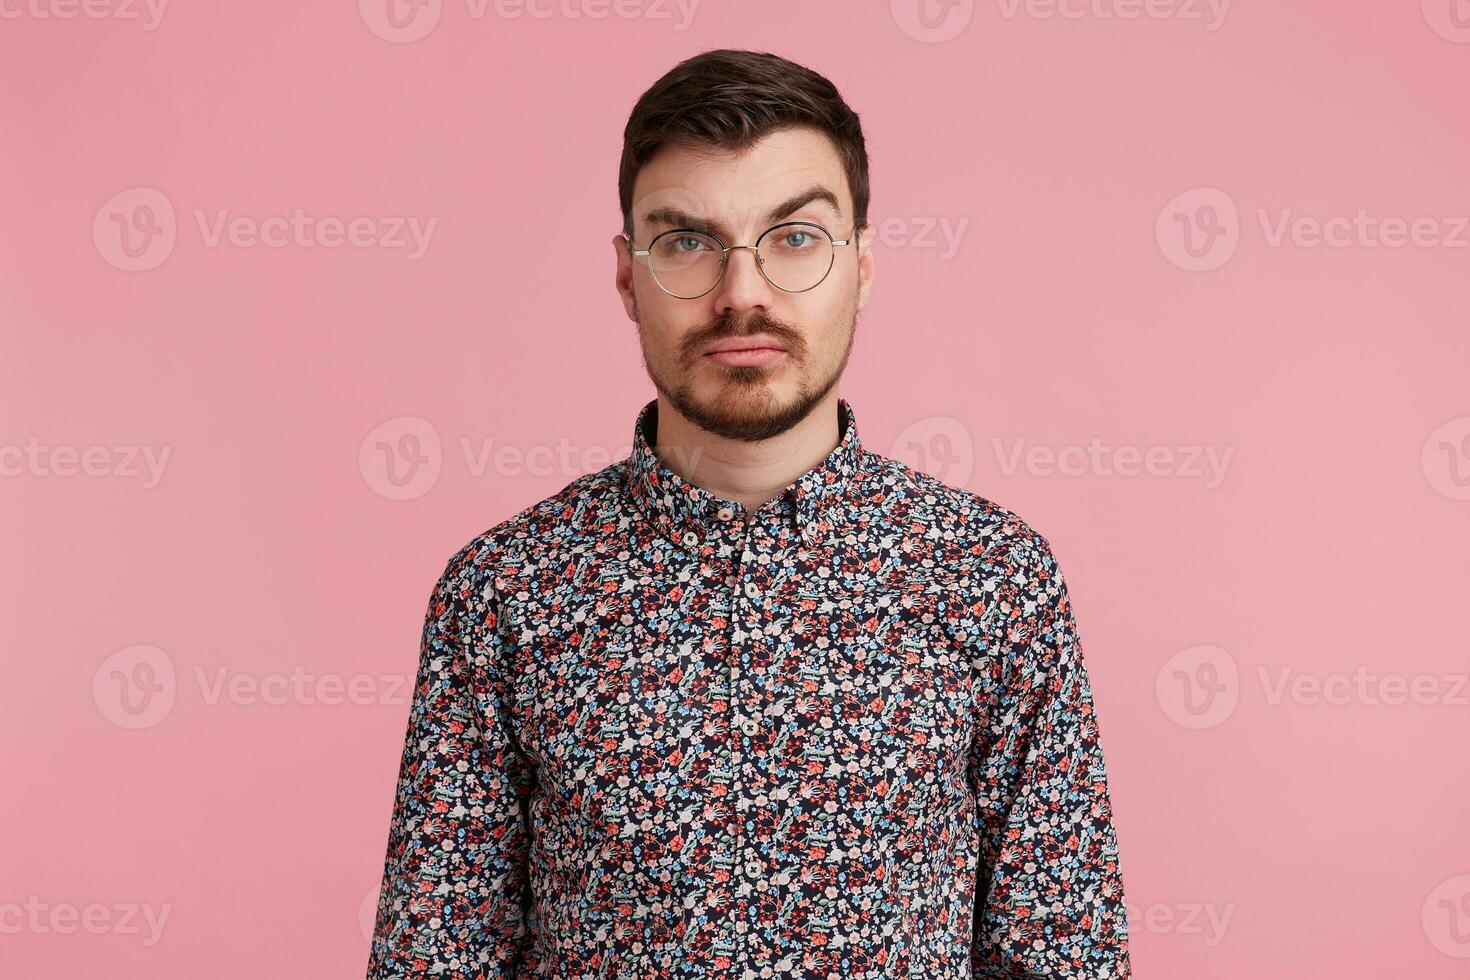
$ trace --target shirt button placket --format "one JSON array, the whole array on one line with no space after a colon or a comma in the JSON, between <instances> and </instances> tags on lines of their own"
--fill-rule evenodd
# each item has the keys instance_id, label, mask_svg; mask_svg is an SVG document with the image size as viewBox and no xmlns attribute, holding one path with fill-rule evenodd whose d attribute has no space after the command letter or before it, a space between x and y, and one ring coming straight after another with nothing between
<instances>
[{"instance_id":1,"label":"shirt button placket","mask_svg":"<svg viewBox=\"0 0 1470 980\"><path fill-rule=\"evenodd\" d=\"M737 774L736 810L740 824L737 851L738 883L736 893L745 926L743 956L748 975L755 978L767 964L767 931L773 926L777 897L770 892L774 841L768 839L770 832L755 801L771 791L771 775L765 763L772 734L766 730L765 703L768 694L760 675L745 668L750 662L766 663L764 628L768 615L763 587L769 577L768 540L757 523L747 523L742 529L739 569L732 598L733 626L741 640L732 658L732 705L738 720L738 731L732 732Z\"/></svg>"},{"instance_id":2,"label":"shirt button placket","mask_svg":"<svg viewBox=\"0 0 1470 980\"><path fill-rule=\"evenodd\" d=\"M752 814L745 804L748 791L745 775L746 749L751 736L758 731L758 722L751 706L758 693L750 689L741 662L750 645L751 605L747 598L760 595L752 578L755 556L751 547L753 536L752 525L748 517L739 524L736 542L736 567L731 580L730 702L731 811L734 819L733 851L734 865L733 898L736 948L749 947L751 935L758 923L752 917L757 908L753 892L757 876L750 864L754 855L748 849L749 837L744 825ZM742 953L739 960L749 962L748 954Z\"/></svg>"}]
</instances>

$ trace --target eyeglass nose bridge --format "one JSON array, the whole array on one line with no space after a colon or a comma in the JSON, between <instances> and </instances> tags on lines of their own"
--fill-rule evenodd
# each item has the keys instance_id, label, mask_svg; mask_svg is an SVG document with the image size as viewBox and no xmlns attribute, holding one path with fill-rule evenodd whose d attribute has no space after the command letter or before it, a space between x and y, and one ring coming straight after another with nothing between
<instances>
[{"instance_id":1,"label":"eyeglass nose bridge","mask_svg":"<svg viewBox=\"0 0 1470 980\"><path fill-rule=\"evenodd\" d=\"M720 275L715 284L717 286L723 278L729 263L730 253L739 249L749 249L753 251L757 270L766 281L774 287L775 283L771 282L764 269L765 259L760 253L758 245L737 245L728 247L722 246L722 254L720 262Z\"/></svg>"}]
</instances>

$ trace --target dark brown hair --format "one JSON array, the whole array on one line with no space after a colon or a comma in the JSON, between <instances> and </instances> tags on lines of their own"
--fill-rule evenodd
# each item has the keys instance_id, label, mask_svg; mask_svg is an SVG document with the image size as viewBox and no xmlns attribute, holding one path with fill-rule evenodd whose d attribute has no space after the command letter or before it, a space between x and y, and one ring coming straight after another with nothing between
<instances>
[{"instance_id":1,"label":"dark brown hair","mask_svg":"<svg viewBox=\"0 0 1470 980\"><path fill-rule=\"evenodd\" d=\"M859 118L826 77L772 53L719 48L690 57L664 74L639 99L626 122L619 176L619 195L625 234L633 236L632 195L637 172L664 146L705 147L741 152L777 129L807 125L830 136L842 161L853 202L856 229L866 224L870 196L867 153Z\"/></svg>"}]
</instances>

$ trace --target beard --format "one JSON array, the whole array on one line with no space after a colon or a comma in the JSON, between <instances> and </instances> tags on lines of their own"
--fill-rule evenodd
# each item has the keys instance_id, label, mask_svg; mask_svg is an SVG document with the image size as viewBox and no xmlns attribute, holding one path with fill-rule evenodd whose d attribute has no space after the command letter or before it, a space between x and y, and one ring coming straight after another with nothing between
<instances>
[{"instance_id":1,"label":"beard","mask_svg":"<svg viewBox=\"0 0 1470 980\"><path fill-rule=\"evenodd\" d=\"M645 368L657 391L688 421L713 435L752 443L778 436L800 423L833 390L845 368L856 336L856 297L843 314L847 325L845 348L836 366L822 378L809 378L805 371L811 361L809 347L802 332L758 309L742 319L732 314L722 314L684 337L673 357L681 377L668 377L656 367L647 347L645 331L634 300L634 311ZM787 403L781 403L766 385L772 368L753 366L720 367L725 382L713 397L701 397L688 379L707 346L720 339L766 334L776 338L787 351L786 362L802 373L795 396Z\"/></svg>"}]
</instances>

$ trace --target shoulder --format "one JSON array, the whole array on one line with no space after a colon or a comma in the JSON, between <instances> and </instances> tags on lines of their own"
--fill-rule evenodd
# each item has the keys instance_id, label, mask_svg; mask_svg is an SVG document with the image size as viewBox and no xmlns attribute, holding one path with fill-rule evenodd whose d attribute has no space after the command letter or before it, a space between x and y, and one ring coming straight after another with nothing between
<instances>
[{"instance_id":1,"label":"shoulder","mask_svg":"<svg viewBox=\"0 0 1470 980\"><path fill-rule=\"evenodd\" d=\"M1056 567L1049 540L1017 512L975 491L953 486L930 474L889 457L868 452L868 477L882 487L886 520L917 541L934 543L921 549L924 560L932 561L938 570L959 573L986 570L991 576L1011 568L1043 571Z\"/></svg>"},{"instance_id":2,"label":"shoulder","mask_svg":"<svg viewBox=\"0 0 1470 980\"><path fill-rule=\"evenodd\" d=\"M892 459L880 465L892 502L889 510L915 540L942 542L917 550L935 556L933 577L942 580L951 599L946 611L948 629L962 642L985 654L979 674L989 684L1008 684L1007 678L1048 676L1078 655L1068 590L1048 539L1018 513L976 492L958 488Z\"/></svg>"},{"instance_id":3,"label":"shoulder","mask_svg":"<svg viewBox=\"0 0 1470 980\"><path fill-rule=\"evenodd\" d=\"M624 509L618 507L627 459L622 459L597 471L575 478L553 494L517 512L470 538L449 557L439 581L464 595L513 592L533 575L554 575L625 518Z\"/></svg>"}]
</instances>

